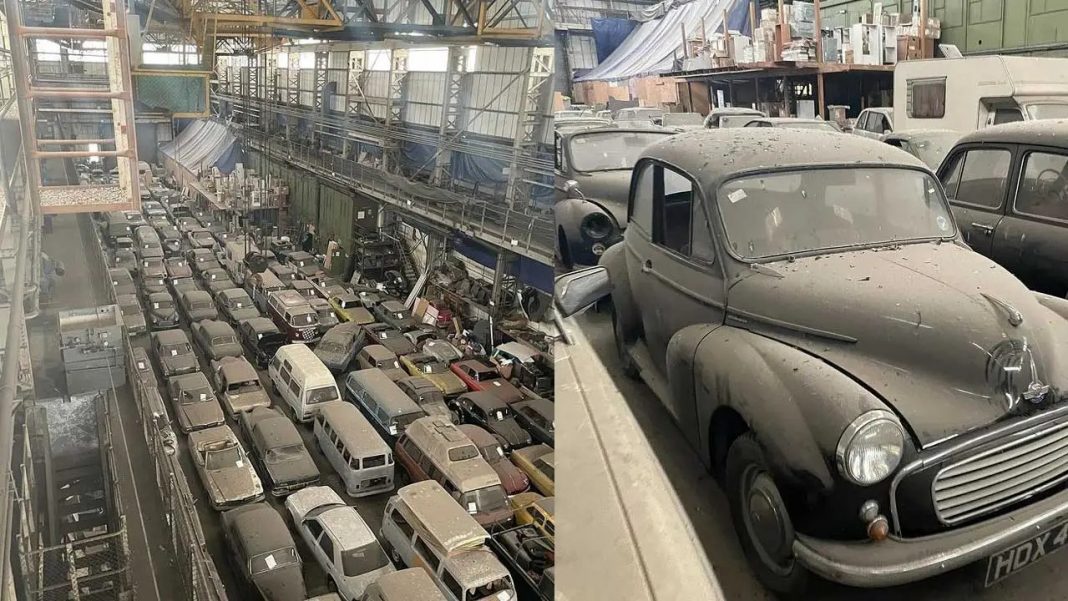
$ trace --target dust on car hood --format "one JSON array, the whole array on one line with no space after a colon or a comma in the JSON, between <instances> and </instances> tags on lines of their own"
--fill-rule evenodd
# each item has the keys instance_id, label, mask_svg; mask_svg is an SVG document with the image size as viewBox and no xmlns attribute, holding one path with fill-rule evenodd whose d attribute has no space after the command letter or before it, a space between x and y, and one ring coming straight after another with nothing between
<instances>
[{"instance_id":1,"label":"dust on car hood","mask_svg":"<svg viewBox=\"0 0 1068 601\"><path fill-rule=\"evenodd\" d=\"M873 390L902 416L922 446L997 421L1030 403L1022 395L1049 386L1044 402L1064 400L1068 384L1068 321L1039 303L1033 293L1007 271L981 255L957 245L932 243L847 252L769 263L767 273L757 269L733 285L728 292L729 310L769 335L816 355Z\"/></svg>"}]
</instances>

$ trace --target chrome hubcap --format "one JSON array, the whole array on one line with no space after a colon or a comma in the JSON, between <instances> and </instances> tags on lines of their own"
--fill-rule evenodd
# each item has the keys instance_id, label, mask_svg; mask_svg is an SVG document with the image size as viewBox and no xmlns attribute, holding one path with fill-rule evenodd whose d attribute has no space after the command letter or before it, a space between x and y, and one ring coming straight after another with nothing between
<instances>
[{"instance_id":1,"label":"chrome hubcap","mask_svg":"<svg viewBox=\"0 0 1068 601\"><path fill-rule=\"evenodd\" d=\"M789 518L777 489L769 475L754 466L747 471L742 483L742 499L744 503L744 520L748 536L764 564L773 571L780 574L788 573L790 569L792 536L790 535Z\"/></svg>"}]
</instances>

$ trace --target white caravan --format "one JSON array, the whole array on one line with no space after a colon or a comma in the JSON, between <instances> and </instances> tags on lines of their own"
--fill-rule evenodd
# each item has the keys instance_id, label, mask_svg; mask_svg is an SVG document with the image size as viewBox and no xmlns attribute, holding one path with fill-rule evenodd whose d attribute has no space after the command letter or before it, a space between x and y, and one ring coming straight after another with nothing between
<instances>
[{"instance_id":1,"label":"white caravan","mask_svg":"<svg viewBox=\"0 0 1068 601\"><path fill-rule=\"evenodd\" d=\"M1068 59L1015 56L977 56L951 59L904 60L896 65L894 75L893 121L895 131L918 129L947 129L963 132L969 132L992 125L1024 120L1068 118Z\"/></svg>"}]
</instances>

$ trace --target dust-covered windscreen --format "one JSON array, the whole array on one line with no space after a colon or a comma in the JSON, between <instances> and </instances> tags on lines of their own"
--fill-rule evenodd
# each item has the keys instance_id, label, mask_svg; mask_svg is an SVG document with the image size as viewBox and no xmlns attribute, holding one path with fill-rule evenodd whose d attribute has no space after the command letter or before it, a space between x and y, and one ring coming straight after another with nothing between
<instances>
[{"instance_id":1,"label":"dust-covered windscreen","mask_svg":"<svg viewBox=\"0 0 1068 601\"><path fill-rule=\"evenodd\" d=\"M727 242L735 254L745 259L763 259L816 251L895 243L926 239L955 237L955 225L939 186L931 176L918 170L887 168L834 168L830 169L810 169L753 175L731 180L721 186L717 195L717 201L726 232Z\"/></svg>"},{"instance_id":2,"label":"dust-covered windscreen","mask_svg":"<svg viewBox=\"0 0 1068 601\"><path fill-rule=\"evenodd\" d=\"M631 132L609 130L582 134L573 136L570 141L571 164L577 171L588 172L632 169L644 149L653 144L661 141L674 133L665 131Z\"/></svg>"}]
</instances>

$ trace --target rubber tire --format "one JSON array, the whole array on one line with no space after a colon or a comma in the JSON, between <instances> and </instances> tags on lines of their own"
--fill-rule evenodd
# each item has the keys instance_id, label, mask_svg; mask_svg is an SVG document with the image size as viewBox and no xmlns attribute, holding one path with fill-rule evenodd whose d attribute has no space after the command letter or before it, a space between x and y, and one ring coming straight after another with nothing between
<instances>
[{"instance_id":1,"label":"rubber tire","mask_svg":"<svg viewBox=\"0 0 1068 601\"><path fill-rule=\"evenodd\" d=\"M725 488L729 503L732 522L737 536L751 570L765 587L784 598L804 598L811 576L808 570L794 560L788 574L779 574L766 565L749 537L743 515L745 505L740 494L742 476L751 465L768 471L768 466L762 448L752 433L748 432L734 439L728 451L725 468Z\"/></svg>"}]
</instances>

